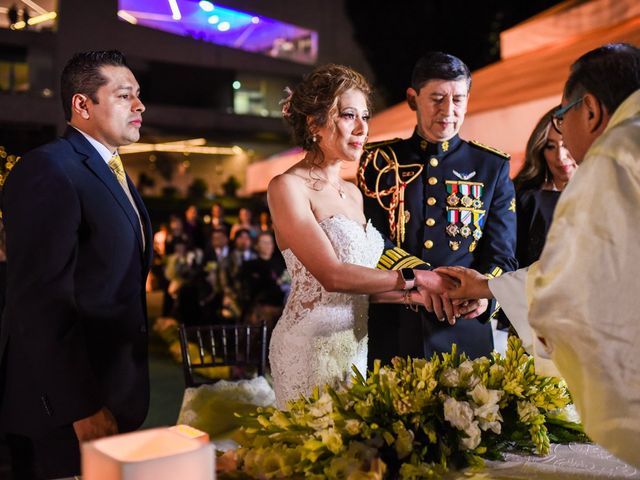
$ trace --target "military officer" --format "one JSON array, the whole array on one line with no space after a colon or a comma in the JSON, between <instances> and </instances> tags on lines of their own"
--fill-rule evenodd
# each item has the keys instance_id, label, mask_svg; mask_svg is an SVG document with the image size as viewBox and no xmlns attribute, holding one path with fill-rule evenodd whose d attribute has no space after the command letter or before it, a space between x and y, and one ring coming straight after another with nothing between
<instances>
[{"instance_id":1,"label":"military officer","mask_svg":"<svg viewBox=\"0 0 640 480\"><path fill-rule=\"evenodd\" d=\"M516 229L515 194L509 175L509 155L477 142L462 140L458 134L466 113L471 81L469 69L459 58L440 52L431 52L420 59L414 67L411 86L407 91L407 101L417 117L417 126L410 139L398 139L368 145L360 164L358 183L365 196L365 213L379 230L395 242L396 247L385 251L377 267L387 269L416 268L416 256L432 268L445 265L459 265L471 267L491 277L518 268L515 257ZM488 321L496 306L485 299L461 306L462 312L468 320L460 320L452 326L423 309L417 312L403 306L384 304L371 305L369 315L369 365L376 357L387 363L395 355L429 358L434 352L449 352L453 343L472 358L489 354L493 348L492 332Z\"/></svg>"}]
</instances>

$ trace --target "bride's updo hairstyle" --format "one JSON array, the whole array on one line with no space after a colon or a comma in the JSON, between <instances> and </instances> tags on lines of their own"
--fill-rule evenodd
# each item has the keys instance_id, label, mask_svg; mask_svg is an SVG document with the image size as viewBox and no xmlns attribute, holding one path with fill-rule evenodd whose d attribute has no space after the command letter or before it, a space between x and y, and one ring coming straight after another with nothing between
<instances>
[{"instance_id":1,"label":"bride's updo hairstyle","mask_svg":"<svg viewBox=\"0 0 640 480\"><path fill-rule=\"evenodd\" d=\"M349 67L333 64L328 64L319 67L304 77L302 82L295 86L293 90L286 89L285 91L289 96L282 101L282 110L283 116L291 128L294 143L307 151L318 149L319 137L312 132L312 126L325 126L329 120L337 113L339 97L348 90L353 89L359 90L363 93L370 109L370 101L371 87L365 78L359 73Z\"/></svg>"}]
</instances>

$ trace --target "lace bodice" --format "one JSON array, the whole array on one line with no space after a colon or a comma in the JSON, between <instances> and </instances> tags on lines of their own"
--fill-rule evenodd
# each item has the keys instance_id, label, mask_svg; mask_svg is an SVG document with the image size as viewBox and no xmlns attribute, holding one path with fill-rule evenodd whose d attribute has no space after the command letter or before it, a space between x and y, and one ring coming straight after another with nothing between
<instances>
[{"instance_id":1,"label":"lace bodice","mask_svg":"<svg viewBox=\"0 0 640 480\"><path fill-rule=\"evenodd\" d=\"M290 250L284 250L283 255L292 278L291 292L283 313L274 330L270 347L270 360L278 406L284 408L287 400L296 398L301 394L309 394L314 386L329 383L335 385L348 377L353 363L364 374L366 370L367 325L368 295L327 292ZM340 261L374 268L382 252L384 244L381 234L368 222L365 227L342 215L334 215L318 223L329 239Z\"/></svg>"}]
</instances>

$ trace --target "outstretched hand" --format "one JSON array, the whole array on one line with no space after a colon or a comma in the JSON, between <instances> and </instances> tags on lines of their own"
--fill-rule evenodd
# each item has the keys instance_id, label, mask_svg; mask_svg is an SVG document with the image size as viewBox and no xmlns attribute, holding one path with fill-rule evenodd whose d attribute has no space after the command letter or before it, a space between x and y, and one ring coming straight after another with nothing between
<instances>
[{"instance_id":1,"label":"outstretched hand","mask_svg":"<svg viewBox=\"0 0 640 480\"><path fill-rule=\"evenodd\" d=\"M488 278L482 274L474 270L459 266L453 266L449 267L440 267L435 270L437 273L448 276L455 281L455 287L449 288L446 294L450 299L484 299L493 298L493 295L488 286Z\"/></svg>"}]
</instances>

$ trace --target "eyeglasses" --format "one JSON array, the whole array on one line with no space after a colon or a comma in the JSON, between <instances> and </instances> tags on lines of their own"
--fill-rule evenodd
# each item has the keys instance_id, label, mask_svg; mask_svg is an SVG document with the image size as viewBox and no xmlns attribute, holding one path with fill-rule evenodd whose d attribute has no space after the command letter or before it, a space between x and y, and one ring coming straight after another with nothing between
<instances>
[{"instance_id":1,"label":"eyeglasses","mask_svg":"<svg viewBox=\"0 0 640 480\"><path fill-rule=\"evenodd\" d=\"M572 108L579 104L585 97L581 97L571 102L564 107L560 107L553 113L552 118L552 123L555 129L559 132L561 132L561 128L563 123L563 118L566 113Z\"/></svg>"}]
</instances>

